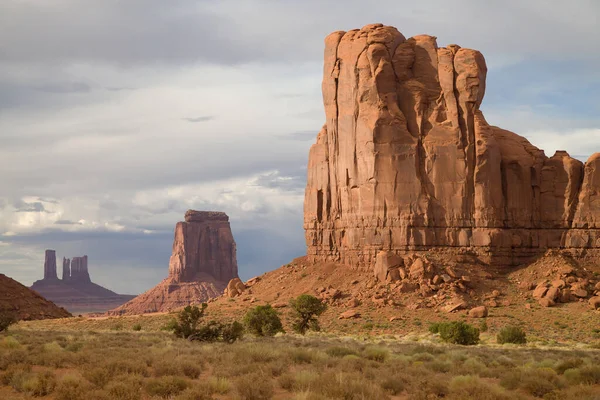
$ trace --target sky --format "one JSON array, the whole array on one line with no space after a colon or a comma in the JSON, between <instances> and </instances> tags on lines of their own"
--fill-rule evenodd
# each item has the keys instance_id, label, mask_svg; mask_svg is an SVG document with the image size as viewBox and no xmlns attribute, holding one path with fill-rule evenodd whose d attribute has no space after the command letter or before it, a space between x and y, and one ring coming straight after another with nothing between
<instances>
[{"instance_id":1,"label":"sky","mask_svg":"<svg viewBox=\"0 0 600 400\"><path fill-rule=\"evenodd\" d=\"M308 151L324 121L321 93L323 38L332 31L348 30L379 22L396 27L407 37L425 33L436 36L440 47L453 43L482 51L488 64L486 96L481 107L489 123L520 134L551 155L559 148L584 161L600 148L600 3L595 0L558 1L550 0L359 1L315 0L86 0L1 0L0 5L0 272L28 285L43 277L44 249L55 249L59 260L87 253L92 280L119 293L137 294L147 290L167 276L175 225L188 209L226 211L237 243L239 274L244 280L278 267L305 253L302 211Z\"/></svg>"}]
</instances>

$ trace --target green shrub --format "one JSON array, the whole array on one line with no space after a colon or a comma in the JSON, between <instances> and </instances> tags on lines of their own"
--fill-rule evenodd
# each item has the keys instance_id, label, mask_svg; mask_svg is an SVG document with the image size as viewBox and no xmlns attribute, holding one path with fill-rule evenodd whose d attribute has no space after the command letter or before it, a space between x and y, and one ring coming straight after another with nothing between
<instances>
[{"instance_id":1,"label":"green shrub","mask_svg":"<svg viewBox=\"0 0 600 400\"><path fill-rule=\"evenodd\" d=\"M479 343L479 336L480 330L462 321L454 321L452 322L445 322L430 324L429 331L433 333L438 333L444 342L462 345L475 345Z\"/></svg>"},{"instance_id":2,"label":"green shrub","mask_svg":"<svg viewBox=\"0 0 600 400\"><path fill-rule=\"evenodd\" d=\"M172 327L175 335L182 338L187 338L197 333L198 332L197 327L200 320L204 315L204 313L207 307L207 303L203 303L199 309L197 306L186 306L178 315L178 320L175 324L171 324L170 327Z\"/></svg>"},{"instance_id":3,"label":"green shrub","mask_svg":"<svg viewBox=\"0 0 600 400\"><path fill-rule=\"evenodd\" d=\"M503 327L497 335L497 343L502 344L506 343L521 344L526 344L526 334L520 327L512 326Z\"/></svg>"},{"instance_id":4,"label":"green shrub","mask_svg":"<svg viewBox=\"0 0 600 400\"><path fill-rule=\"evenodd\" d=\"M600 366L596 365L587 365L578 368L568 369L564 372L564 376L569 383L573 384L600 385Z\"/></svg>"},{"instance_id":5,"label":"green shrub","mask_svg":"<svg viewBox=\"0 0 600 400\"><path fill-rule=\"evenodd\" d=\"M236 321L230 324L222 324L215 321L210 321L210 322L198 328L196 332L189 337L190 340L208 342L222 341L230 344L243 337L243 325Z\"/></svg>"},{"instance_id":6,"label":"green shrub","mask_svg":"<svg viewBox=\"0 0 600 400\"><path fill-rule=\"evenodd\" d=\"M272 306L267 304L263 306L258 306L248 311L244 317L244 324L249 332L257 336L273 336L279 332L284 332L282 324L277 312Z\"/></svg>"},{"instance_id":7,"label":"green shrub","mask_svg":"<svg viewBox=\"0 0 600 400\"><path fill-rule=\"evenodd\" d=\"M142 328L141 324L137 323L139 324L136 324L131 328L135 331L141 331L142 329Z\"/></svg>"},{"instance_id":8,"label":"green shrub","mask_svg":"<svg viewBox=\"0 0 600 400\"><path fill-rule=\"evenodd\" d=\"M0 332L6 331L9 327L11 325L15 323L16 323L16 321L15 317L9 314L3 314L0 314Z\"/></svg>"},{"instance_id":9,"label":"green shrub","mask_svg":"<svg viewBox=\"0 0 600 400\"><path fill-rule=\"evenodd\" d=\"M109 382L111 378L111 373L105 368L99 367L95 367L97 368L87 369L82 372L83 377L94 385L99 388L103 388Z\"/></svg>"},{"instance_id":10,"label":"green shrub","mask_svg":"<svg viewBox=\"0 0 600 400\"><path fill-rule=\"evenodd\" d=\"M294 320L292 326L294 331L303 335L309 330L319 331L320 329L317 317L324 313L327 307L321 300L311 295L303 294L290 301L290 305L293 312L293 316Z\"/></svg>"}]
</instances>

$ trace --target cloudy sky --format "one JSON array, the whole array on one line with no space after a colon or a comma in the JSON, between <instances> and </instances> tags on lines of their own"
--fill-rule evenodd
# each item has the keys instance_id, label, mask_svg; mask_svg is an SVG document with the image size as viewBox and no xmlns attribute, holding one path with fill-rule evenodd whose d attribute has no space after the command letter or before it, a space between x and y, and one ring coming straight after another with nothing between
<instances>
[{"instance_id":1,"label":"cloudy sky","mask_svg":"<svg viewBox=\"0 0 600 400\"><path fill-rule=\"evenodd\" d=\"M92 280L121 293L140 293L166 277L175 224L187 209L227 211L237 243L240 274L244 279L277 267L306 252L302 226L302 203L308 150L324 120L320 91L323 39L331 31L354 29L376 21L395 26L407 37L423 33L436 35L440 46L453 43L483 51L489 67L486 96L482 108L489 123L523 134L549 155L559 148L583 160L600 149L600 3L595 0L555 1L544 0L460 1L381 1L329 0L77 0L0 0L0 271L28 285L42 276L44 248L56 249L58 257L88 254Z\"/></svg>"}]
</instances>

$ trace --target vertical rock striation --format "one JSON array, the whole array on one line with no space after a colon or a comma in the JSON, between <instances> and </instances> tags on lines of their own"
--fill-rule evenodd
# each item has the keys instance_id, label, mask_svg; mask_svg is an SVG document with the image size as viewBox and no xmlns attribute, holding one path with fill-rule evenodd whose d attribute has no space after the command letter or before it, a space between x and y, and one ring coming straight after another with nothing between
<instances>
[{"instance_id":1,"label":"vertical rock striation","mask_svg":"<svg viewBox=\"0 0 600 400\"><path fill-rule=\"evenodd\" d=\"M383 250L398 254L435 248L472 253L483 261L501 264L517 264L550 248L571 247L581 252L592 253L600 247L597 222L600 218L600 154L593 155L585 165L561 150L550 158L521 136L488 124L479 108L484 97L487 68L481 52L454 45L439 48L434 36L422 35L406 39L396 28L375 24L347 32L334 32L325 39L324 70L322 87L326 121L310 151L304 209L304 224L309 257L315 260L332 260L365 267L373 267L377 253Z\"/></svg>"},{"instance_id":2,"label":"vertical rock striation","mask_svg":"<svg viewBox=\"0 0 600 400\"><path fill-rule=\"evenodd\" d=\"M203 275L208 275L219 281L227 282L238 276L236 254L236 245L231 230L228 216L222 212L213 212L188 210L185 215L185 221L176 223L172 255L169 264L169 277L175 282L192 282L197 280Z\"/></svg>"},{"instance_id":3,"label":"vertical rock striation","mask_svg":"<svg viewBox=\"0 0 600 400\"><path fill-rule=\"evenodd\" d=\"M163 312L193 304L201 303L222 294L229 281L238 277L238 272L236 256L236 246L229 222L229 217L223 212L200 211L188 210L185 214L185 220L176 224L168 277L156 286L125 304L108 312L112 315L118 315L139 314L151 312Z\"/></svg>"},{"instance_id":4,"label":"vertical rock striation","mask_svg":"<svg viewBox=\"0 0 600 400\"><path fill-rule=\"evenodd\" d=\"M58 280L57 272L56 259L56 255L55 250L45 250L44 273L44 280Z\"/></svg>"}]
</instances>

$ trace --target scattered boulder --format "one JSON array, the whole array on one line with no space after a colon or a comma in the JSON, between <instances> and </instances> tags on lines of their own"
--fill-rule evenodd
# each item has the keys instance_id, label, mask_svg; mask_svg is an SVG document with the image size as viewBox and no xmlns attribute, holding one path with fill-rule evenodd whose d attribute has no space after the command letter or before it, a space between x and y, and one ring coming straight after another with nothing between
<instances>
[{"instance_id":1,"label":"scattered boulder","mask_svg":"<svg viewBox=\"0 0 600 400\"><path fill-rule=\"evenodd\" d=\"M546 297L544 297L538 300L539 304L543 307L551 307L555 305L555 302L552 300Z\"/></svg>"},{"instance_id":2,"label":"scattered boulder","mask_svg":"<svg viewBox=\"0 0 600 400\"><path fill-rule=\"evenodd\" d=\"M338 319L348 319L359 318L361 314L356 310L349 310L344 312L339 315Z\"/></svg>"},{"instance_id":3,"label":"scattered boulder","mask_svg":"<svg viewBox=\"0 0 600 400\"><path fill-rule=\"evenodd\" d=\"M544 283L540 284L535 288L535 289L533 293L533 297L537 299L539 299L543 298L546 293L548 289L546 284Z\"/></svg>"},{"instance_id":4,"label":"scattered boulder","mask_svg":"<svg viewBox=\"0 0 600 400\"><path fill-rule=\"evenodd\" d=\"M591 298L590 298L588 302L592 307L594 309L599 309L600 307L600 296L595 296Z\"/></svg>"},{"instance_id":5,"label":"scattered boulder","mask_svg":"<svg viewBox=\"0 0 600 400\"><path fill-rule=\"evenodd\" d=\"M374 269L374 274L377 279L381 282L392 281L392 282L396 281L400 279L400 273L398 269L404 266L404 262L402 258L398 256L394 253L389 251L380 251L377 255L375 264Z\"/></svg>"},{"instance_id":6,"label":"scattered boulder","mask_svg":"<svg viewBox=\"0 0 600 400\"><path fill-rule=\"evenodd\" d=\"M226 293L227 297L232 298L239 296L246 290L246 287L242 281L238 278L234 278L229 281L229 282L225 290L225 295Z\"/></svg>"},{"instance_id":7,"label":"scattered boulder","mask_svg":"<svg viewBox=\"0 0 600 400\"><path fill-rule=\"evenodd\" d=\"M473 318L483 318L488 316L488 311L487 307L483 306L478 306L480 307L471 308L473 309L469 310L468 315Z\"/></svg>"}]
</instances>

